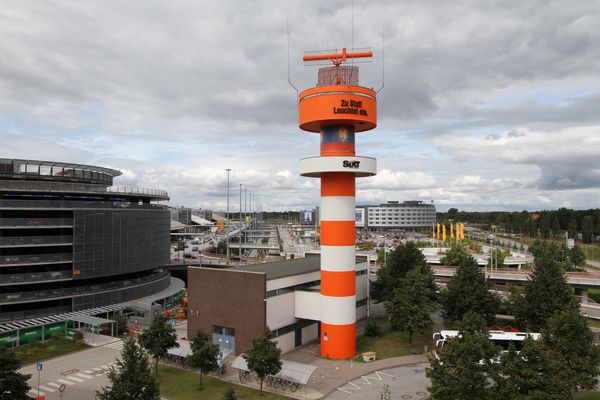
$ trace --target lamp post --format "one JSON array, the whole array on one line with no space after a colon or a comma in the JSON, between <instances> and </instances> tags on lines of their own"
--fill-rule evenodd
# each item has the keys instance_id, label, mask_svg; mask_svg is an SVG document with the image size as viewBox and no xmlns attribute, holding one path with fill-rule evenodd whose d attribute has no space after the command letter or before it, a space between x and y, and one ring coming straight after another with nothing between
<instances>
[{"instance_id":1,"label":"lamp post","mask_svg":"<svg viewBox=\"0 0 600 400\"><path fill-rule=\"evenodd\" d=\"M229 219L229 191L230 173L231 169L226 169L227 175L227 198L226 215L224 223L224 228L226 236L226 259L228 265L230 261L229 237L229 234L227 228L227 222Z\"/></svg>"},{"instance_id":2,"label":"lamp post","mask_svg":"<svg viewBox=\"0 0 600 400\"><path fill-rule=\"evenodd\" d=\"M240 193L239 214L239 259L241 263L242 257L242 188L243 184L240 183Z\"/></svg>"}]
</instances>

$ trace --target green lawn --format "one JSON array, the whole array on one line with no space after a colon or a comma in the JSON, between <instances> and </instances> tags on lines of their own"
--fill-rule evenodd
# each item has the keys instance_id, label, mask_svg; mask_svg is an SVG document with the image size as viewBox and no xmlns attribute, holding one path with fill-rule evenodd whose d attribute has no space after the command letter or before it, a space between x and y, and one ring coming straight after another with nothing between
<instances>
[{"instance_id":1,"label":"green lawn","mask_svg":"<svg viewBox=\"0 0 600 400\"><path fill-rule=\"evenodd\" d=\"M591 392L589 393L582 393L575 396L576 399L579 400L600 400L600 392Z\"/></svg>"},{"instance_id":2,"label":"green lawn","mask_svg":"<svg viewBox=\"0 0 600 400\"><path fill-rule=\"evenodd\" d=\"M23 345L15 348L15 353L23 365L25 365L40 361L57 356L62 355L89 347L82 341L76 341L65 338L50 339L44 343L38 342Z\"/></svg>"},{"instance_id":3,"label":"green lawn","mask_svg":"<svg viewBox=\"0 0 600 400\"><path fill-rule=\"evenodd\" d=\"M165 365L160 365L159 378L161 395L171 400L221 400L225 390L230 387L234 388L238 400L260 399L263 400L283 400L288 398L281 396L265 392L261 397L260 391L226 382L211 377L203 376L204 391L199 391L199 374Z\"/></svg>"},{"instance_id":4,"label":"green lawn","mask_svg":"<svg viewBox=\"0 0 600 400\"><path fill-rule=\"evenodd\" d=\"M372 351L376 352L377 359L382 359L412 354L408 345L408 332L390 331L376 337L363 336L357 339L357 356L354 360L362 361L362 352ZM413 349L417 352L423 353L424 345L428 345L428 349L432 349L431 330L427 330L424 334L413 334Z\"/></svg>"}]
</instances>

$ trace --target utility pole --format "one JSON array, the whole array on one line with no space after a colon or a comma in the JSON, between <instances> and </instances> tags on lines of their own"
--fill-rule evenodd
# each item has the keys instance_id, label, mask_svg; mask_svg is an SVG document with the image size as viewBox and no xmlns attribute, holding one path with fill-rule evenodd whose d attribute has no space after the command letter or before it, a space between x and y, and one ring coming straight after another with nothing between
<instances>
[{"instance_id":1,"label":"utility pole","mask_svg":"<svg viewBox=\"0 0 600 400\"><path fill-rule=\"evenodd\" d=\"M226 236L226 261L228 265L230 261L229 237L229 235L227 227L227 223L229 220L229 196L230 198L229 191L230 173L231 169L226 169L227 175L227 202L226 215L224 223L224 229ZM218 242L217 245L218 247Z\"/></svg>"}]
</instances>

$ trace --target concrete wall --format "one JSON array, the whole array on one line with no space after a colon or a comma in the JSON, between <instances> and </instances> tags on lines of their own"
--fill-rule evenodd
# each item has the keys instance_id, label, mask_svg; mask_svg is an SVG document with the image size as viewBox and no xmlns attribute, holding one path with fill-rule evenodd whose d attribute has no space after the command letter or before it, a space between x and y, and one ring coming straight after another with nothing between
<instances>
[{"instance_id":1,"label":"concrete wall","mask_svg":"<svg viewBox=\"0 0 600 400\"><path fill-rule=\"evenodd\" d=\"M267 326L272 330L274 330L294 323L297 321L294 315L294 292L291 292L280 295L271 297L267 299Z\"/></svg>"},{"instance_id":2,"label":"concrete wall","mask_svg":"<svg viewBox=\"0 0 600 400\"><path fill-rule=\"evenodd\" d=\"M236 356L252 347L252 339L263 334L266 324L266 303L265 299L266 287L266 275L262 273L195 267L188 267L188 338L193 338L199 329L212 336L213 326L221 326L235 329L235 337L236 343L235 352Z\"/></svg>"}]
</instances>

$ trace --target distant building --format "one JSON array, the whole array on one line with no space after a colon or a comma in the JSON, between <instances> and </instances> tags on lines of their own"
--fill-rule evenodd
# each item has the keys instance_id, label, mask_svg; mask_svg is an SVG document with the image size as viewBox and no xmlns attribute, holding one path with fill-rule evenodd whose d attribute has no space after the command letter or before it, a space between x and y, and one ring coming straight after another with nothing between
<instances>
[{"instance_id":1,"label":"distant building","mask_svg":"<svg viewBox=\"0 0 600 400\"><path fill-rule=\"evenodd\" d=\"M169 260L169 213L166 207L154 202L169 199L167 192L159 190L112 186L114 177L121 175L120 171L102 167L69 163L11 159L0 159L0 322L17 321L54 314L81 310L153 296L170 288L177 283L163 267Z\"/></svg>"},{"instance_id":2,"label":"distant building","mask_svg":"<svg viewBox=\"0 0 600 400\"><path fill-rule=\"evenodd\" d=\"M358 206L356 209L356 227L370 230L393 229L400 229L411 230L425 227L429 227L436 222L436 209L433 203L426 203L422 201L405 201L401 203L397 201L389 201L378 206Z\"/></svg>"}]
</instances>

